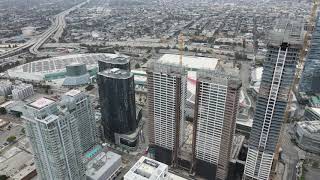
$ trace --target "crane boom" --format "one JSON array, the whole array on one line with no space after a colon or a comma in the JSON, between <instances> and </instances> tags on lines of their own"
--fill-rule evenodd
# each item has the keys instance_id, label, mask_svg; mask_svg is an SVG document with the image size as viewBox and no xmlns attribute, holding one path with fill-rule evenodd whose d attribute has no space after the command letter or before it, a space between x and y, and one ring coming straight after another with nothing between
<instances>
[{"instance_id":1,"label":"crane boom","mask_svg":"<svg viewBox=\"0 0 320 180\"><path fill-rule=\"evenodd\" d=\"M184 38L182 32L179 34L178 40L179 42L179 53L180 57L179 58L179 63L181 67L182 65L184 51Z\"/></svg>"}]
</instances>

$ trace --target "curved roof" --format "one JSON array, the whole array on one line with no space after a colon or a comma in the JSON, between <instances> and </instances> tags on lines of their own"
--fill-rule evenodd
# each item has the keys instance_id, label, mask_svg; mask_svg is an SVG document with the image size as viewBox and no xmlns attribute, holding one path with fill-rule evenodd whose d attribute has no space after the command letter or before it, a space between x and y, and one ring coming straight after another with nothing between
<instances>
[{"instance_id":1,"label":"curved roof","mask_svg":"<svg viewBox=\"0 0 320 180\"><path fill-rule=\"evenodd\" d=\"M66 66L76 64L86 64L88 70L91 69L96 68L98 65L98 60L118 57L120 56L116 54L98 53L96 54L75 54L71 55L54 57L41 60L24 64L8 70L8 73L10 77L25 78L31 79L42 80L46 74L56 73L61 72L65 72L66 70Z\"/></svg>"},{"instance_id":2,"label":"curved roof","mask_svg":"<svg viewBox=\"0 0 320 180\"><path fill-rule=\"evenodd\" d=\"M119 55L113 54L74 54L72 55L62 56L45 59L25 64L12 69L11 70L24 72L35 73L40 73L55 72L59 71L64 70L67 65L78 64L87 64L85 65L90 66L94 65L97 66L97 62L98 60L107 58L112 57L116 57Z\"/></svg>"}]
</instances>

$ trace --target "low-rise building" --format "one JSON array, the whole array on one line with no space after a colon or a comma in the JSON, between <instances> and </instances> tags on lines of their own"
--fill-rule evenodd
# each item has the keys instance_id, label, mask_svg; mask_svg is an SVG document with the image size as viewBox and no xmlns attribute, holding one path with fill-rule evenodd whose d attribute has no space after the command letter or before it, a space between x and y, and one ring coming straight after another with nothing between
<instances>
[{"instance_id":1,"label":"low-rise building","mask_svg":"<svg viewBox=\"0 0 320 180\"><path fill-rule=\"evenodd\" d=\"M12 83L9 81L1 81L0 84L0 96L7 96L11 94L12 90Z\"/></svg>"},{"instance_id":2,"label":"low-rise building","mask_svg":"<svg viewBox=\"0 0 320 180\"><path fill-rule=\"evenodd\" d=\"M320 121L320 108L308 107L306 107L304 115L306 121Z\"/></svg>"},{"instance_id":3,"label":"low-rise building","mask_svg":"<svg viewBox=\"0 0 320 180\"><path fill-rule=\"evenodd\" d=\"M142 156L129 171L125 174L124 179L125 180L186 180L186 179L177 175L168 172L168 165L165 164L149 158L147 157Z\"/></svg>"},{"instance_id":4,"label":"low-rise building","mask_svg":"<svg viewBox=\"0 0 320 180\"><path fill-rule=\"evenodd\" d=\"M108 151L101 146L97 145L86 153L84 157L85 157L84 162L85 160L86 172L86 176L88 180L106 180L113 179L119 171L121 167L121 156L117 154L110 151Z\"/></svg>"},{"instance_id":5,"label":"low-rise building","mask_svg":"<svg viewBox=\"0 0 320 180\"><path fill-rule=\"evenodd\" d=\"M299 146L303 149L310 152L315 153L320 153L320 121L302 121L304 122L299 122L296 124L296 128L295 139L298 145Z\"/></svg>"},{"instance_id":6,"label":"low-rise building","mask_svg":"<svg viewBox=\"0 0 320 180\"><path fill-rule=\"evenodd\" d=\"M165 164L146 157L141 157L135 165L125 174L124 179L125 180L167 180L169 179L168 170L168 165Z\"/></svg>"},{"instance_id":7,"label":"low-rise building","mask_svg":"<svg viewBox=\"0 0 320 180\"><path fill-rule=\"evenodd\" d=\"M29 84L22 83L18 84L14 86L13 87L12 94L12 98L15 100L22 100L33 95L34 93L33 85Z\"/></svg>"}]
</instances>

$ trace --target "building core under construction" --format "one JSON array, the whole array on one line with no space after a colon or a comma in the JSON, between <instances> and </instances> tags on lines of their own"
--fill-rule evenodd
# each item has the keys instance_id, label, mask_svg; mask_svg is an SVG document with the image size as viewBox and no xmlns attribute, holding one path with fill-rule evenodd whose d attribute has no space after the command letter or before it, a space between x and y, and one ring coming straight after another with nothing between
<instances>
[{"instance_id":1,"label":"building core under construction","mask_svg":"<svg viewBox=\"0 0 320 180\"><path fill-rule=\"evenodd\" d=\"M207 179L225 180L228 175L228 168L231 155L233 138L235 130L236 119L238 110L239 98L242 82L237 78L226 74L220 71L202 71L198 73L196 89L196 93L193 134L192 151L193 156L192 169L199 175Z\"/></svg>"},{"instance_id":2,"label":"building core under construction","mask_svg":"<svg viewBox=\"0 0 320 180\"><path fill-rule=\"evenodd\" d=\"M154 62L149 64L147 74L148 99L149 121L149 143L155 146L155 159L166 164L170 165L177 160L178 151L183 141L184 135L184 120L185 112L184 114L186 95L186 74L183 67L176 65L162 64Z\"/></svg>"},{"instance_id":3,"label":"building core under construction","mask_svg":"<svg viewBox=\"0 0 320 180\"><path fill-rule=\"evenodd\" d=\"M244 173L245 179L264 180L268 180L271 172L272 163L275 156L277 144L279 139L282 124L284 120L286 109L288 103L289 93L295 76L296 66L299 59L299 55L303 44L303 39L302 22L282 22L280 21L271 33L270 40L268 44L268 51L264 63L264 67L260 89L257 100L255 113L253 121L253 126L251 132L248 151Z\"/></svg>"},{"instance_id":4,"label":"building core under construction","mask_svg":"<svg viewBox=\"0 0 320 180\"><path fill-rule=\"evenodd\" d=\"M239 98L242 83L235 75L233 70L232 75L224 72L224 68L216 69L217 65L216 59L201 59L191 56L182 56L186 61L178 63L179 58L175 55L165 55L158 60L149 64L147 74L149 125L149 140L152 148L154 147L154 156L157 161L188 170L192 174L211 180L216 179L225 180L228 175L229 163L231 159L232 144L234 136L236 120L238 110ZM189 70L196 70L196 75L192 82L195 82L194 95L195 102L193 122L186 121L187 86L192 85L189 81ZM202 65L207 63L206 68Z\"/></svg>"}]
</instances>

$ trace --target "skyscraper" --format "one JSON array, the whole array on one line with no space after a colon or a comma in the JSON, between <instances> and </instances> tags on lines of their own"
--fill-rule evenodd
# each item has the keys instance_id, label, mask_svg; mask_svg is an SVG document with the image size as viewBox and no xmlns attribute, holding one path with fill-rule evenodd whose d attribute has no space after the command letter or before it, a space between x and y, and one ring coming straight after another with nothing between
<instances>
[{"instance_id":1,"label":"skyscraper","mask_svg":"<svg viewBox=\"0 0 320 180\"><path fill-rule=\"evenodd\" d=\"M116 57L109 57L104 59L100 59L98 60L99 72L101 72L108 69L117 68L124 70L126 70L130 71L130 59L127 57L118 56Z\"/></svg>"},{"instance_id":2,"label":"skyscraper","mask_svg":"<svg viewBox=\"0 0 320 180\"><path fill-rule=\"evenodd\" d=\"M316 20L316 24L315 29L312 35L312 37L310 49L308 53L304 68L300 82L299 89L300 92L315 93L320 93L320 15L319 13Z\"/></svg>"},{"instance_id":3,"label":"skyscraper","mask_svg":"<svg viewBox=\"0 0 320 180\"><path fill-rule=\"evenodd\" d=\"M269 179L272 165L281 128L283 122L288 101L288 97L294 78L300 51L303 43L302 28L301 23L297 22L279 22L274 30L271 34L266 57L264 63L264 68L259 92L256 104L256 109L253 122L253 126L251 132L244 174L246 179L250 179L265 180Z\"/></svg>"},{"instance_id":4,"label":"skyscraper","mask_svg":"<svg viewBox=\"0 0 320 180\"><path fill-rule=\"evenodd\" d=\"M155 159L166 164L170 164L177 159L178 150L183 141L184 135L184 123L185 113L184 113L186 97L186 73L182 67L178 65L170 65L153 62L149 64L147 72L148 103L149 121L149 143L155 146Z\"/></svg>"},{"instance_id":5,"label":"skyscraper","mask_svg":"<svg viewBox=\"0 0 320 180\"><path fill-rule=\"evenodd\" d=\"M34 153L34 157L38 175L40 179L47 179L52 180L61 179L72 180L85 179L85 174L84 167L82 163L81 154L80 136L78 130L78 125L77 121L73 115L69 113L67 109L62 109L62 107L58 107L56 102L50 99L42 98L31 103L26 106L26 112L23 113L23 117L26 121L25 125L26 127L27 136L29 139Z\"/></svg>"},{"instance_id":6,"label":"skyscraper","mask_svg":"<svg viewBox=\"0 0 320 180\"><path fill-rule=\"evenodd\" d=\"M196 87L195 112L193 132L193 169L201 176L207 179L212 179L225 180L228 174L228 166L231 155L233 136L235 131L235 126L238 109L239 95L241 87L241 82L239 79L219 71L200 71L198 75Z\"/></svg>"},{"instance_id":7,"label":"skyscraper","mask_svg":"<svg viewBox=\"0 0 320 180\"><path fill-rule=\"evenodd\" d=\"M82 152L84 153L92 147L97 143L96 130L96 124L91 102L89 96L82 92L78 90L72 90L68 92L63 96L62 97L62 102L61 104L67 107L68 111L75 117L78 123Z\"/></svg>"},{"instance_id":8,"label":"skyscraper","mask_svg":"<svg viewBox=\"0 0 320 180\"><path fill-rule=\"evenodd\" d=\"M134 77L132 73L128 71L115 68L112 69L108 69L99 73L98 74L99 98L101 109L102 119L102 123L104 130L105 138L115 142L116 138L115 137L116 134L129 134L136 130L137 126L136 115L135 96L134 83Z\"/></svg>"}]
</instances>

